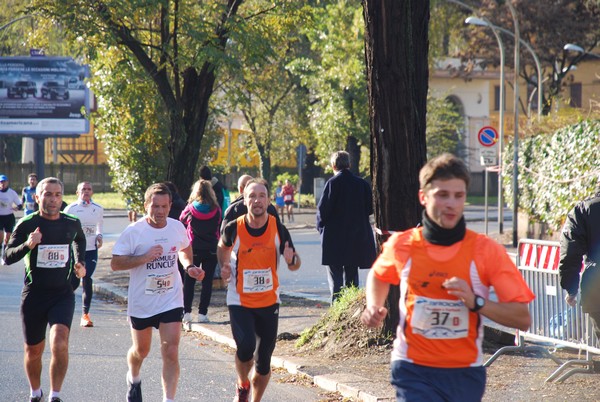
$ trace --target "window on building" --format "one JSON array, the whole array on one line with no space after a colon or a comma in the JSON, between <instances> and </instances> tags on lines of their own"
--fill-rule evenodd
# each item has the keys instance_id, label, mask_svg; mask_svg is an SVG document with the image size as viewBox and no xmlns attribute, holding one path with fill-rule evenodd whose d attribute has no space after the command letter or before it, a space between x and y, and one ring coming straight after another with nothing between
<instances>
[{"instance_id":1,"label":"window on building","mask_svg":"<svg viewBox=\"0 0 600 402\"><path fill-rule=\"evenodd\" d=\"M572 83L570 86L570 106L572 107L581 108L582 106L582 84L580 83Z\"/></svg>"}]
</instances>

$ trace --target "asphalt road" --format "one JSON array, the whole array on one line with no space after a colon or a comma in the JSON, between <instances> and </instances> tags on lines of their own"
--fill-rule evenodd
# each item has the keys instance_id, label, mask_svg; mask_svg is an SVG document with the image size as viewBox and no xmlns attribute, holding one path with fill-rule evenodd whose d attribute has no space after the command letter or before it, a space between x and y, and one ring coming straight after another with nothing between
<instances>
[{"instance_id":1,"label":"asphalt road","mask_svg":"<svg viewBox=\"0 0 600 402\"><path fill-rule=\"evenodd\" d=\"M63 401L94 402L104 401L109 402L124 400L126 390L125 375L127 370L126 354L131 342L124 306L95 299L92 305L92 317L97 323L94 328L82 328L78 326L81 307L81 289L76 292L77 301L70 340L70 365L61 395ZM232 401L234 394L235 374L233 351L217 343L187 333L182 336L180 351L181 374L177 397L177 401ZM23 368L23 347L19 309L24 265L20 262L8 267L0 267L0 364L0 396L3 401L29 401L29 387ZM160 379L161 365L158 331L154 331L153 348L142 368L143 394L146 401L162 401L162 394ZM265 396L264 401L317 401L322 390L312 387L279 382L280 377L288 375L275 373ZM42 388L46 394L50 392L48 373L50 354L47 346L43 361Z\"/></svg>"}]
</instances>

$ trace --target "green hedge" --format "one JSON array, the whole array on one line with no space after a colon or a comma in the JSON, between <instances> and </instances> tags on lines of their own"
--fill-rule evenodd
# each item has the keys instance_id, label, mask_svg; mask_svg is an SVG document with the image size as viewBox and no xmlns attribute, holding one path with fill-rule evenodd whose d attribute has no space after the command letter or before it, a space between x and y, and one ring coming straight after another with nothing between
<instances>
[{"instance_id":1,"label":"green hedge","mask_svg":"<svg viewBox=\"0 0 600 402\"><path fill-rule=\"evenodd\" d=\"M519 148L519 174L518 178L519 210L528 214L531 221L547 224L551 231L559 231L567 213L577 202L593 195L599 185L600 167L600 120L588 120L561 129L551 135L545 134L520 139ZM513 143L511 142L505 151L503 160L504 188L507 200L512 199L513 157Z\"/></svg>"}]
</instances>

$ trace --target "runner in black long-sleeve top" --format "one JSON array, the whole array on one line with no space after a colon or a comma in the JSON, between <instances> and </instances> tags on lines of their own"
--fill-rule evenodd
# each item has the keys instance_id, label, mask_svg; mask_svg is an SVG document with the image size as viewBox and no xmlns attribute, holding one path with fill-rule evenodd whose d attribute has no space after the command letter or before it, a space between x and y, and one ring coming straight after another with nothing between
<instances>
[{"instance_id":1,"label":"runner in black long-sleeve top","mask_svg":"<svg viewBox=\"0 0 600 402\"><path fill-rule=\"evenodd\" d=\"M25 369L31 388L31 402L42 401L41 379L42 357L45 345L46 326L50 325L50 337L52 356L50 363L50 371L51 401L60 402L59 394L68 368L68 345L70 329L74 313L75 299L70 279L71 274L80 278L85 275L85 256L86 242L80 221L76 217L60 212L64 185L58 178L47 178L39 182L36 191L36 199L39 205L39 211L25 217L20 220L12 234L6 248L6 262L11 264L25 258L25 276L22 294L21 313L25 343Z\"/></svg>"}]
</instances>

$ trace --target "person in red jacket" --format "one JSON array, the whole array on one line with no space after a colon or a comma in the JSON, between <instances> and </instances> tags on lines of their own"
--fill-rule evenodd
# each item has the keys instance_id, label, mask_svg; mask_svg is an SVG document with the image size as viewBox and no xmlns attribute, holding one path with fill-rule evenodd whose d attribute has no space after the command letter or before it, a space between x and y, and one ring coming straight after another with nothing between
<instances>
[{"instance_id":1,"label":"person in red jacket","mask_svg":"<svg viewBox=\"0 0 600 402\"><path fill-rule=\"evenodd\" d=\"M400 286L399 310L400 316L391 362L392 380L398 400L409 401L434 400L463 401L481 401L485 390L486 374L483 365L483 317L505 326L527 330L531 320L527 305L535 297L503 247L486 236L467 229L463 215L470 175L463 161L452 154L442 154L428 162L420 171L419 201L424 207L422 226L392 235L384 245L381 253L368 275L366 291L367 305L361 317L363 324L372 327L380 326L387 314L384 306L391 284ZM490 287L495 291L497 301L490 299Z\"/></svg>"},{"instance_id":2,"label":"person in red jacket","mask_svg":"<svg viewBox=\"0 0 600 402\"><path fill-rule=\"evenodd\" d=\"M282 193L287 214L288 222L294 222L294 214L293 210L294 204L294 195L296 191L294 187L290 182L290 181L286 179L285 184L282 189Z\"/></svg>"}]
</instances>

